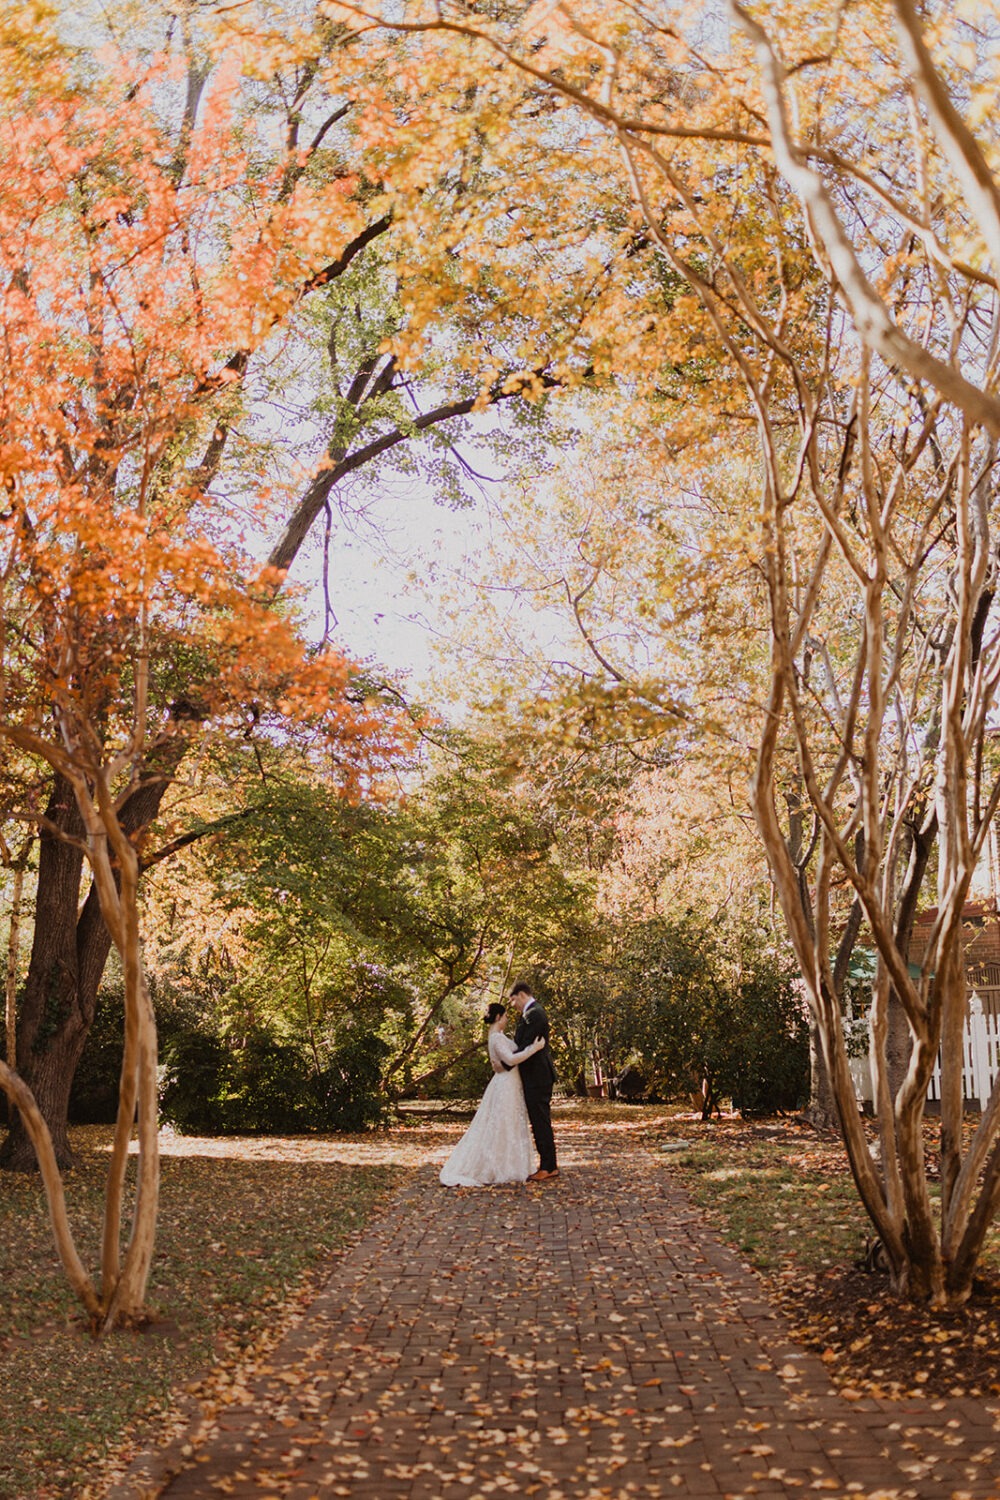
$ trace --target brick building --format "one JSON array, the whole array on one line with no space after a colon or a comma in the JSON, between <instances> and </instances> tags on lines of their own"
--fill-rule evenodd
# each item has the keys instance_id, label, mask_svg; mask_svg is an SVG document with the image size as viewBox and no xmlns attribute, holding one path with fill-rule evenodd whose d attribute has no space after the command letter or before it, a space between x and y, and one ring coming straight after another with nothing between
<instances>
[{"instance_id":1,"label":"brick building","mask_svg":"<svg viewBox=\"0 0 1000 1500\"><path fill-rule=\"evenodd\" d=\"M989 898L968 901L963 914L966 936L966 959L969 990L980 997L985 1015L1000 1015L1000 918L995 901ZM936 907L917 915L909 955L911 964L919 966L922 961L932 926L937 914Z\"/></svg>"}]
</instances>

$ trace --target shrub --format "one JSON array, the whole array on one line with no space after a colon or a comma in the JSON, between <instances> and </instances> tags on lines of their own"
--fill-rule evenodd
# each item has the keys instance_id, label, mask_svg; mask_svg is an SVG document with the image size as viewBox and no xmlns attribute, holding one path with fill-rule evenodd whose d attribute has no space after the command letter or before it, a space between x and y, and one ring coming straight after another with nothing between
<instances>
[{"instance_id":1,"label":"shrub","mask_svg":"<svg viewBox=\"0 0 1000 1500\"><path fill-rule=\"evenodd\" d=\"M317 1076L307 1049L264 1030L253 1031L239 1047L208 1030L176 1036L164 1050L161 1092L161 1116L181 1132L216 1134L247 1133L306 1133L314 1130L359 1132L383 1124L391 1107L381 1091L381 1065L389 1049L377 1036L358 1031L332 1053L326 1068Z\"/></svg>"},{"instance_id":2,"label":"shrub","mask_svg":"<svg viewBox=\"0 0 1000 1500\"><path fill-rule=\"evenodd\" d=\"M493 1069L484 1046L464 1056L460 1055L452 1064L427 1083L427 1090L436 1097L453 1100L479 1099L493 1076Z\"/></svg>"},{"instance_id":3,"label":"shrub","mask_svg":"<svg viewBox=\"0 0 1000 1500\"><path fill-rule=\"evenodd\" d=\"M731 1096L734 1106L744 1114L766 1114L797 1109L807 1101L809 1092L809 1046L808 1025L803 1005L794 984L778 975L751 974L737 992L733 1009L734 1039L719 1082Z\"/></svg>"},{"instance_id":4,"label":"shrub","mask_svg":"<svg viewBox=\"0 0 1000 1500\"><path fill-rule=\"evenodd\" d=\"M181 1065L191 1082L181 1091L192 1095L189 1102L178 1101L178 1112L210 1116L209 1103L216 1093L216 1081L224 1065L224 1058L217 1055L221 1044L219 1031L205 1021L198 996L177 989L156 990L154 994L163 1087ZM116 1118L124 1037L124 990L115 954L111 954L106 979L99 992L95 1015L74 1079L69 1102L69 1120L74 1123L113 1123ZM212 1129L206 1122L190 1128Z\"/></svg>"},{"instance_id":5,"label":"shrub","mask_svg":"<svg viewBox=\"0 0 1000 1500\"><path fill-rule=\"evenodd\" d=\"M99 991L94 1020L73 1080L69 1101L68 1118L74 1124L98 1124L113 1123L117 1114L122 1057L124 1042L124 991L120 981L113 977Z\"/></svg>"},{"instance_id":6,"label":"shrub","mask_svg":"<svg viewBox=\"0 0 1000 1500\"><path fill-rule=\"evenodd\" d=\"M225 1105L227 1076L231 1065L230 1052L220 1036L207 1032L191 1032L176 1035L161 1052L160 1107L162 1119L182 1133L224 1134L228 1127Z\"/></svg>"},{"instance_id":7,"label":"shrub","mask_svg":"<svg viewBox=\"0 0 1000 1500\"><path fill-rule=\"evenodd\" d=\"M706 1116L726 1096L744 1112L763 1113L795 1108L809 1095L808 1025L792 965L751 931L704 928L690 918L669 922L655 919L632 927L616 974L616 992L611 1000L615 1052L649 1078L647 1097L664 1098L703 1089Z\"/></svg>"},{"instance_id":8,"label":"shrub","mask_svg":"<svg viewBox=\"0 0 1000 1500\"><path fill-rule=\"evenodd\" d=\"M229 1052L222 1101L222 1129L227 1133L271 1133L304 1132L315 1127L312 1076L308 1059L303 1049L261 1029L247 1035L242 1046Z\"/></svg>"},{"instance_id":9,"label":"shrub","mask_svg":"<svg viewBox=\"0 0 1000 1500\"><path fill-rule=\"evenodd\" d=\"M331 1055L329 1064L320 1076L311 1078L311 1092L315 1116L314 1127L323 1130L363 1131L384 1124L392 1106L381 1089L382 1065L391 1050L378 1036L358 1031L347 1036Z\"/></svg>"}]
</instances>

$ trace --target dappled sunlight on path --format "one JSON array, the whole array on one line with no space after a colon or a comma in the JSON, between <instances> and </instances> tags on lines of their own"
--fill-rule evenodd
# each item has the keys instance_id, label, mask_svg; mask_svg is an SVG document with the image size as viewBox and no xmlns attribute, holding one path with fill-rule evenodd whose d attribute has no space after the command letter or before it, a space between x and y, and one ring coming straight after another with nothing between
<instances>
[{"instance_id":1,"label":"dappled sunlight on path","mask_svg":"<svg viewBox=\"0 0 1000 1500\"><path fill-rule=\"evenodd\" d=\"M140 1457L107 1500L190 1500L217 1494L311 1500L344 1495L356 1500L437 1500L518 1493L560 1500L666 1494L775 1500L814 1493L918 1500L997 1497L1000 1450L992 1412L985 1403L846 1402L831 1386L821 1362L794 1343L757 1278L716 1238L671 1176L667 1158L642 1146L643 1116L606 1120L582 1113L558 1121L562 1178L546 1185L451 1191L439 1187L436 1171L463 1124L434 1120L366 1140L316 1140L318 1151L401 1151L405 1156L323 1158L406 1161L419 1169L337 1262L325 1288L277 1346L200 1400L185 1431L165 1449Z\"/></svg>"},{"instance_id":2,"label":"dappled sunlight on path","mask_svg":"<svg viewBox=\"0 0 1000 1500\"><path fill-rule=\"evenodd\" d=\"M163 1157L206 1158L224 1160L335 1163L356 1166L398 1165L410 1168L442 1163L468 1124L476 1106L470 1102L467 1106L410 1108L398 1126L356 1135L315 1134L291 1136L241 1135L211 1137L177 1133L168 1125L160 1127L159 1150ZM613 1116L609 1110L570 1101L556 1106L554 1116L564 1161L571 1162L580 1159L575 1140L588 1141L597 1123L608 1138L640 1136L649 1131L650 1123L663 1117L663 1110L637 1109L624 1118ZM77 1127L76 1136L108 1154L111 1148L107 1127ZM138 1145L133 1141L130 1149L134 1155Z\"/></svg>"},{"instance_id":3,"label":"dappled sunlight on path","mask_svg":"<svg viewBox=\"0 0 1000 1500\"><path fill-rule=\"evenodd\" d=\"M220 1138L179 1136L162 1129L160 1136L160 1152L166 1156L229 1158L250 1161L276 1161L337 1163L353 1166L395 1165L418 1168L448 1150L450 1141L461 1133L462 1125L456 1125L452 1129L427 1127L412 1131L383 1131L357 1136L238 1137Z\"/></svg>"}]
</instances>

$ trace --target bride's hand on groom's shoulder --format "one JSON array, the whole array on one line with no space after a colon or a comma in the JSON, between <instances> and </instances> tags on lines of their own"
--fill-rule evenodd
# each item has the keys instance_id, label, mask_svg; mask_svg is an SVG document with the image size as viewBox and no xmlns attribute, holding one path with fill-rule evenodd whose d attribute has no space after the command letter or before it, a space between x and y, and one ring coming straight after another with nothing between
<instances>
[{"instance_id":1,"label":"bride's hand on groom's shoulder","mask_svg":"<svg viewBox=\"0 0 1000 1500\"><path fill-rule=\"evenodd\" d=\"M546 1042L544 1037L539 1037L535 1044L535 1050L539 1051L546 1046Z\"/></svg>"}]
</instances>

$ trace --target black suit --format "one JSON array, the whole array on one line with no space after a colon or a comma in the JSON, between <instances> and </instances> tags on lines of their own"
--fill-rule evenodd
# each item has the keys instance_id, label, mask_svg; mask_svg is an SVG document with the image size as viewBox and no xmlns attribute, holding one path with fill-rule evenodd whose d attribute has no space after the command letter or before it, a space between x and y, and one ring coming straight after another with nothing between
<instances>
[{"instance_id":1,"label":"black suit","mask_svg":"<svg viewBox=\"0 0 1000 1500\"><path fill-rule=\"evenodd\" d=\"M551 1100L555 1075L549 1044L549 1025L544 1009L534 1000L522 1015L515 1032L514 1042L517 1049L521 1050L539 1037L545 1037L546 1046L520 1064L520 1073L528 1115L535 1143L540 1159L540 1170L556 1171L556 1153L551 1120Z\"/></svg>"}]
</instances>

